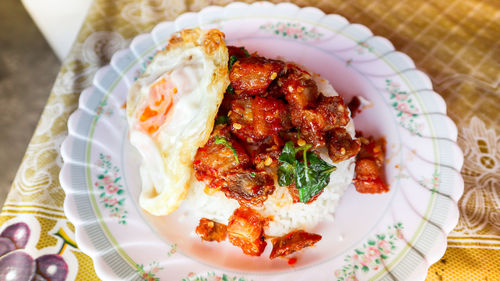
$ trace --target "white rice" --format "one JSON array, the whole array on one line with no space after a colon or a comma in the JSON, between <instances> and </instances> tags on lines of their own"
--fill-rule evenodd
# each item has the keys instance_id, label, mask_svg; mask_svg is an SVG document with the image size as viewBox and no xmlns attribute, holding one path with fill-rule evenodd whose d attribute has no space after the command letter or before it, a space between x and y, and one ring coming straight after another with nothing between
<instances>
[{"instance_id":1,"label":"white rice","mask_svg":"<svg viewBox=\"0 0 500 281\"><path fill-rule=\"evenodd\" d=\"M340 199L348 185L352 182L354 174L355 161L353 157L349 159L335 164L336 169L331 175L329 184L315 201L309 204L299 203L293 203L293 200L286 187L281 187L276 184L276 188L273 194L269 196L261 208L255 208L265 217L273 218L265 228L265 234L268 236L281 236L297 229L310 229L320 222L325 220L329 220L333 221L333 215ZM239 204L236 200L225 197L224 192L218 191L211 195L204 193L205 185L197 180L193 177L193 181L186 199L185 204L186 208L194 215L197 220L204 217L227 225L229 219ZM313 78L317 82L320 92L327 96L333 96L338 95L330 84L325 80L314 74ZM332 163L325 148L320 154L321 158L332 165ZM351 120L345 129L354 137L355 131L354 126Z\"/></svg>"}]
</instances>

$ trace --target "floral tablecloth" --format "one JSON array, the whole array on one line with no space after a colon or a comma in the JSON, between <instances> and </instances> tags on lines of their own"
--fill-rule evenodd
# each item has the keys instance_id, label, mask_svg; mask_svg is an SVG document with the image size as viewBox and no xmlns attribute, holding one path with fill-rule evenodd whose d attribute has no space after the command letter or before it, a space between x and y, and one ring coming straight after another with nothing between
<instances>
[{"instance_id":1,"label":"floral tablecloth","mask_svg":"<svg viewBox=\"0 0 500 281\"><path fill-rule=\"evenodd\" d=\"M446 99L449 115L457 125L459 133L458 142L464 153L465 159L462 173L465 183L464 195L458 204L460 215L459 223L448 237L448 248L442 259L430 267L426 280L500 280L500 32L500 3L496 0L450 0L434 1L400 0L378 1L356 0L351 1L333 0L329 1L299 0L294 2L300 6L315 6L327 13L338 13L352 22L368 26L375 34L388 38L397 49L409 55L419 68L430 76L436 91ZM218 0L95 0L69 56L65 60L43 113L0 215L0 237L20 233L19 245L34 258L46 255L58 256L68 264L67 280L97 280L91 259L79 250L75 242L74 227L66 218L63 210L64 194L58 180L61 163L59 148L67 133L67 119L76 108L80 92L91 84L94 73L103 65L107 64L115 51L127 47L131 39L138 34L150 31L158 22L170 20L187 11L197 11L208 5L224 5L232 1Z\"/></svg>"}]
</instances>

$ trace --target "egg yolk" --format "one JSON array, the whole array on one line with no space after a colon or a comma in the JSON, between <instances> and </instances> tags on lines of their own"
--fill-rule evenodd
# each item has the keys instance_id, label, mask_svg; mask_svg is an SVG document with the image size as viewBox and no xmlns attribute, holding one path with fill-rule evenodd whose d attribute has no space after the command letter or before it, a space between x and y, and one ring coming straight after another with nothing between
<instances>
[{"instance_id":1,"label":"egg yolk","mask_svg":"<svg viewBox=\"0 0 500 281\"><path fill-rule=\"evenodd\" d=\"M173 102L173 96L177 93L177 89L170 79L162 77L152 84L149 89L148 99L143 109L138 111L138 125L139 129L148 134L151 135L155 134L159 128L164 122Z\"/></svg>"}]
</instances>

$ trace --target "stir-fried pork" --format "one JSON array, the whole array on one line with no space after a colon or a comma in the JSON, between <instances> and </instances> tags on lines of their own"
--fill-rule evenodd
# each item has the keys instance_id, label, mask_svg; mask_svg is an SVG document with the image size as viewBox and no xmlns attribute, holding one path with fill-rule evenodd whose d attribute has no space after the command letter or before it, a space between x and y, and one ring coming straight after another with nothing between
<instances>
[{"instance_id":1,"label":"stir-fried pork","mask_svg":"<svg viewBox=\"0 0 500 281\"><path fill-rule=\"evenodd\" d=\"M280 156L286 142L291 141L297 146L312 145L311 152L321 147L326 147L333 162L343 161L356 155L360 148L359 139L353 139L343 127L349 123L349 112L341 96L327 97L321 94L315 81L309 73L296 65L249 54L244 48L229 46L229 76L231 84L227 89L218 114L217 125L205 146L198 149L194 163L195 176L198 180L206 182L209 188L222 191L229 198L236 199L241 206L233 212L227 227L205 218L201 219L196 231L204 241L223 241L226 235L232 244L241 248L246 255L260 256L266 246L263 228L267 220L251 207L260 207L267 198L274 192ZM382 147L368 143L361 152L356 167L357 176L355 183L360 192L372 192L386 187L381 181L381 166L385 156L368 151ZM273 240L273 249L270 257L274 258L287 255L313 245L321 239L320 235L309 233L299 230ZM287 187L295 203L300 202L298 189L293 181ZM308 204L321 195L322 190L308 197Z\"/></svg>"},{"instance_id":2,"label":"stir-fried pork","mask_svg":"<svg viewBox=\"0 0 500 281\"><path fill-rule=\"evenodd\" d=\"M196 232L201 238L202 239L206 241L215 241L220 242L226 239L227 233L227 229L226 225L222 224L206 218L202 218L201 220L200 218L199 224L196 228Z\"/></svg>"},{"instance_id":3,"label":"stir-fried pork","mask_svg":"<svg viewBox=\"0 0 500 281\"><path fill-rule=\"evenodd\" d=\"M263 229L265 221L263 217L257 212L250 208L245 207L241 207L236 210L230 218L227 230L229 240L232 244L241 248L245 254L253 256L260 256L264 250L267 244L264 236Z\"/></svg>"},{"instance_id":4,"label":"stir-fried pork","mask_svg":"<svg viewBox=\"0 0 500 281\"><path fill-rule=\"evenodd\" d=\"M283 77L278 79L278 85L281 85L281 89L285 96L285 98L294 109L304 109L314 107L316 104L319 94L318 88L315 82L309 73L297 66L292 64L288 64L286 73Z\"/></svg>"},{"instance_id":5,"label":"stir-fried pork","mask_svg":"<svg viewBox=\"0 0 500 281\"><path fill-rule=\"evenodd\" d=\"M328 133L327 138L327 146L329 155L333 162L338 162L343 161L350 158L354 156L359 152L360 148L360 143L359 139L352 139L348 132L343 128L336 128Z\"/></svg>"},{"instance_id":6,"label":"stir-fried pork","mask_svg":"<svg viewBox=\"0 0 500 281\"><path fill-rule=\"evenodd\" d=\"M384 148L385 142L384 138L378 139L374 139L373 137L365 138L361 137L361 149L357 157L355 170L356 176L353 182L358 192L363 193L381 193L386 192L389 190L384 178L384 169L385 152Z\"/></svg>"},{"instance_id":7,"label":"stir-fried pork","mask_svg":"<svg viewBox=\"0 0 500 281\"><path fill-rule=\"evenodd\" d=\"M273 239L273 248L269 258L273 259L277 257L285 256L302 249L313 245L319 241L323 237L320 235L306 232L302 230L298 230L287 234L281 237Z\"/></svg>"},{"instance_id":8,"label":"stir-fried pork","mask_svg":"<svg viewBox=\"0 0 500 281\"><path fill-rule=\"evenodd\" d=\"M225 193L226 197L238 200L241 205L248 205L261 206L264 201L266 200L268 195L272 194L275 188L273 179L265 172L261 171L235 171L224 176L223 181L221 184L221 190Z\"/></svg>"},{"instance_id":9,"label":"stir-fried pork","mask_svg":"<svg viewBox=\"0 0 500 281\"><path fill-rule=\"evenodd\" d=\"M245 150L234 137L232 137L227 126L223 125L218 125L214 130L209 140L204 147L199 148L194 161L194 165L195 175L198 180L207 182L210 185L217 179L232 171L243 169L249 166L250 160ZM228 145L220 144L215 143L218 140L225 140ZM217 186L212 186L210 187L217 188Z\"/></svg>"},{"instance_id":10,"label":"stir-fried pork","mask_svg":"<svg viewBox=\"0 0 500 281\"><path fill-rule=\"evenodd\" d=\"M236 94L246 96L261 95L265 93L271 82L279 76L284 67L284 63L277 60L273 60L255 56L249 56L251 57L240 58L232 67L229 76L232 86Z\"/></svg>"}]
</instances>

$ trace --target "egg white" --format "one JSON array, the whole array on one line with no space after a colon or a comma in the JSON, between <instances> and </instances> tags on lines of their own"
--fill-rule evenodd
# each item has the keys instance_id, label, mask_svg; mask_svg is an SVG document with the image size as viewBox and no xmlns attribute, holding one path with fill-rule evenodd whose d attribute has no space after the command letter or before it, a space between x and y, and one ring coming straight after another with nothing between
<instances>
[{"instance_id":1,"label":"egg white","mask_svg":"<svg viewBox=\"0 0 500 281\"><path fill-rule=\"evenodd\" d=\"M127 104L127 118L129 126L129 137L132 145L136 147L142 157L140 172L142 187L139 203L142 208L153 215L166 215L177 209L187 194L192 173L192 163L198 147L203 146L209 138L217 111L229 82L227 66L228 52L224 42L222 33L215 30L204 31L199 29L187 29L173 35L166 49L156 54L144 73L130 89ZM149 133L142 129L139 119L150 97L150 87L161 78L166 79L176 87L176 93L173 97L170 109L156 132Z\"/></svg>"}]
</instances>

